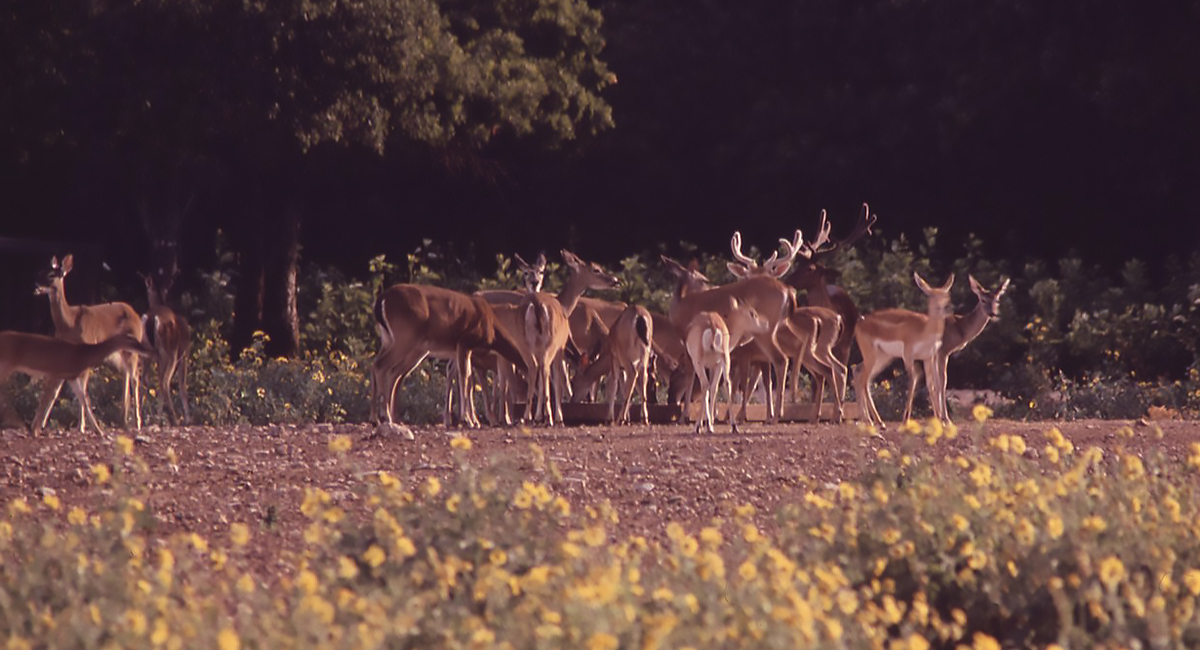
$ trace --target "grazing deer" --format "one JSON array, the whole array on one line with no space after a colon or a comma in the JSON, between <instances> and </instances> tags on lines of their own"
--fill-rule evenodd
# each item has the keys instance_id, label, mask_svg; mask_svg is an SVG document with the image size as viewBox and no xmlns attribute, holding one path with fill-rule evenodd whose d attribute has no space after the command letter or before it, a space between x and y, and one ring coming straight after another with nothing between
<instances>
[{"instance_id":1,"label":"grazing deer","mask_svg":"<svg viewBox=\"0 0 1200 650\"><path fill-rule=\"evenodd\" d=\"M929 380L931 386L941 385L936 364L931 363L938 355L946 325L946 314L950 298L949 292L954 280L953 273L941 288L930 287L915 271L913 277L917 286L928 298L927 313L923 314L903 309L884 309L867 314L859 322L855 335L864 362L856 375L856 388L863 404L861 410L865 420L882 428L886 427L876 409L870 389L875 378L896 358L902 358L909 377L909 390L902 422L910 419L916 386L919 379L915 365L916 361L921 360L931 376ZM931 394L935 416L942 417L935 396Z\"/></svg>"},{"instance_id":2,"label":"grazing deer","mask_svg":"<svg viewBox=\"0 0 1200 650\"><path fill-rule=\"evenodd\" d=\"M394 423L393 406L397 387L426 357L453 358L457 365L460 417L465 426L479 427L470 393L472 351L493 350L523 371L527 366L520 345L509 332L497 325L497 318L490 305L482 298L434 286L401 284L382 291L376 301L374 311L382 346L372 364L371 418L390 424Z\"/></svg>"},{"instance_id":3,"label":"grazing deer","mask_svg":"<svg viewBox=\"0 0 1200 650\"><path fill-rule=\"evenodd\" d=\"M115 353L120 352L141 355L148 355L152 351L130 333L121 333L97 343L82 343L36 334L7 331L0 333L0 384L18 371L35 379L41 378L46 385L68 382L83 412L82 418L98 433L103 435L104 431L95 418L86 389L86 377L90 369L102 363ZM43 429L58 393L57 389L47 401L45 391L32 423L32 432L36 435ZM5 401L5 410L12 414L11 405ZM86 430L81 422L80 432Z\"/></svg>"},{"instance_id":4,"label":"grazing deer","mask_svg":"<svg viewBox=\"0 0 1200 650\"><path fill-rule=\"evenodd\" d=\"M647 386L650 370L654 325L650 313L641 305L629 305L612 326L606 344L606 349L611 360L611 374L609 386L609 401L608 420L612 423L630 421L630 409L635 388L641 401L640 422L649 423L647 400ZM622 406L619 418L616 417L615 405L619 386L623 387Z\"/></svg>"},{"instance_id":5,"label":"grazing deer","mask_svg":"<svg viewBox=\"0 0 1200 650\"><path fill-rule=\"evenodd\" d=\"M128 303L116 302L88 306L68 304L64 289L64 279L73 267L73 255L67 254L60 262L57 257L52 257L50 268L42 281L35 285L35 294L48 296L56 337L69 342L95 344L126 332L139 341L145 340L142 323L135 310ZM108 362L124 374L123 401L123 416L125 426L129 423L131 388L136 427L141 429L139 356L130 350L115 349ZM62 382L47 381L43 384L41 403L53 403L61 389ZM79 378L80 385L86 390L89 373L85 372ZM85 413L81 403L80 430L83 430ZM38 423L38 428L45 427L46 421Z\"/></svg>"},{"instance_id":6,"label":"grazing deer","mask_svg":"<svg viewBox=\"0 0 1200 650\"><path fill-rule=\"evenodd\" d=\"M841 422L844 410L843 405L848 372L846 364L838 357L835 347L846 330L845 321L836 310L819 306L795 307L789 318L788 327L779 330L779 343L793 361L792 368L793 402L797 390L800 368L808 369L813 378L814 422L818 421L826 383L832 385L835 403L835 422ZM731 240L731 249L736 262L727 263L727 267L735 276L743 278L762 276L781 278L787 274L802 246L802 232L797 230L793 241L779 239L787 254L780 260L776 251L761 267L756 260L742 253L740 232L735 232ZM751 380L748 365L752 360L761 366L762 359L748 350L738 355L735 371L740 381L745 387L742 413L745 413L746 395L758 381L756 372Z\"/></svg>"},{"instance_id":7,"label":"grazing deer","mask_svg":"<svg viewBox=\"0 0 1200 650\"><path fill-rule=\"evenodd\" d=\"M141 319L147 342L153 350L152 358L156 363L160 396L160 409L165 408L173 425L180 421L171 396L171 383L177 372L179 377L179 388L184 424L190 423L190 414L187 390L188 363L191 344L190 328L183 317L165 304L167 287L157 287L151 275L141 275L146 288L150 308Z\"/></svg>"},{"instance_id":8,"label":"grazing deer","mask_svg":"<svg viewBox=\"0 0 1200 650\"><path fill-rule=\"evenodd\" d=\"M777 422L782 409L783 395L783 379L787 376L788 358L779 345L777 333L794 307L791 290L774 277L762 276L748 277L727 285L700 290L694 288L707 285L707 280L697 271L688 268L663 255L661 259L677 280L669 311L670 320L677 326L685 330L696 314L706 311L716 312L727 320L731 310L744 305L752 307L768 322L768 331L753 336L753 342L763 352L779 380L773 391L768 391L767 410L767 423Z\"/></svg>"},{"instance_id":9,"label":"grazing deer","mask_svg":"<svg viewBox=\"0 0 1200 650\"><path fill-rule=\"evenodd\" d=\"M972 276L968 275L971 290L977 297L978 303L972 311L964 315L953 315L946 318L942 341L936 359L936 373L927 373L927 385L931 398L935 403L935 414L940 404L940 417L947 421L951 421L946 401L947 373L948 358L954 353L964 348L978 336L992 319L998 318L1001 297L1006 291L1009 285L1009 280L1005 278L997 289L989 291ZM940 379L940 385L934 385L934 378Z\"/></svg>"}]
</instances>

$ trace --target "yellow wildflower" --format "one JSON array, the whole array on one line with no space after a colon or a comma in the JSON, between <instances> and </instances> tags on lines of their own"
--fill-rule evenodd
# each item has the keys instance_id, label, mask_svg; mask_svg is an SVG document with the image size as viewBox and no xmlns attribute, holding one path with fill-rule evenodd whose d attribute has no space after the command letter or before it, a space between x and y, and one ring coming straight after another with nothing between
<instances>
[{"instance_id":1,"label":"yellow wildflower","mask_svg":"<svg viewBox=\"0 0 1200 650\"><path fill-rule=\"evenodd\" d=\"M442 489L440 480L436 476L432 476L427 479L425 486L425 491L428 496L433 497L437 496Z\"/></svg>"},{"instance_id":2,"label":"yellow wildflower","mask_svg":"<svg viewBox=\"0 0 1200 650\"><path fill-rule=\"evenodd\" d=\"M1183 582L1190 593L1194 596L1200 596L1200 570L1196 569L1189 569L1184 573Z\"/></svg>"},{"instance_id":3,"label":"yellow wildflower","mask_svg":"<svg viewBox=\"0 0 1200 650\"><path fill-rule=\"evenodd\" d=\"M218 644L219 650L240 650L240 639L236 631L230 628L223 628L218 635Z\"/></svg>"},{"instance_id":4,"label":"yellow wildflower","mask_svg":"<svg viewBox=\"0 0 1200 650\"><path fill-rule=\"evenodd\" d=\"M246 524L239 522L235 522L230 525L230 539L233 544L238 547L245 546L249 542L251 535L249 528Z\"/></svg>"},{"instance_id":5,"label":"yellow wildflower","mask_svg":"<svg viewBox=\"0 0 1200 650\"><path fill-rule=\"evenodd\" d=\"M472 443L470 439L465 436L457 436L451 440L451 447L455 449L464 450L470 450L472 447Z\"/></svg>"},{"instance_id":6,"label":"yellow wildflower","mask_svg":"<svg viewBox=\"0 0 1200 650\"><path fill-rule=\"evenodd\" d=\"M134 441L129 437L122 435L118 435L116 439L116 444L119 450L125 455L132 455L134 448Z\"/></svg>"},{"instance_id":7,"label":"yellow wildflower","mask_svg":"<svg viewBox=\"0 0 1200 650\"><path fill-rule=\"evenodd\" d=\"M619 641L614 635L607 633L599 632L593 634L587 641L587 650L616 650L619 646Z\"/></svg>"},{"instance_id":8,"label":"yellow wildflower","mask_svg":"<svg viewBox=\"0 0 1200 650\"><path fill-rule=\"evenodd\" d=\"M989 407L981 403L974 406L972 410L972 416L977 422L982 423L986 422L994 413Z\"/></svg>"},{"instance_id":9,"label":"yellow wildflower","mask_svg":"<svg viewBox=\"0 0 1200 650\"><path fill-rule=\"evenodd\" d=\"M147 627L147 620L145 615L139 610L131 609L126 611L125 616L125 623L134 635L139 636L145 634Z\"/></svg>"},{"instance_id":10,"label":"yellow wildflower","mask_svg":"<svg viewBox=\"0 0 1200 650\"><path fill-rule=\"evenodd\" d=\"M1107 587L1112 589L1126 577L1126 569L1120 559L1114 556L1109 556L1102 560L1099 566L1098 575L1102 583Z\"/></svg>"},{"instance_id":11,"label":"yellow wildflower","mask_svg":"<svg viewBox=\"0 0 1200 650\"><path fill-rule=\"evenodd\" d=\"M757 576L758 572L756 566L752 562L747 560L741 564L738 571L739 575L743 580L748 582L754 580Z\"/></svg>"},{"instance_id":12,"label":"yellow wildflower","mask_svg":"<svg viewBox=\"0 0 1200 650\"><path fill-rule=\"evenodd\" d=\"M340 556L338 559L338 574L341 578L349 580L353 579L359 575L359 570L357 564L352 558L345 556Z\"/></svg>"},{"instance_id":13,"label":"yellow wildflower","mask_svg":"<svg viewBox=\"0 0 1200 650\"><path fill-rule=\"evenodd\" d=\"M995 638L981 632L978 632L973 635L971 650L1001 650L1001 646Z\"/></svg>"},{"instance_id":14,"label":"yellow wildflower","mask_svg":"<svg viewBox=\"0 0 1200 650\"><path fill-rule=\"evenodd\" d=\"M55 494L48 493L43 496L43 503L52 510L59 510L61 506L61 503L59 499Z\"/></svg>"},{"instance_id":15,"label":"yellow wildflower","mask_svg":"<svg viewBox=\"0 0 1200 650\"><path fill-rule=\"evenodd\" d=\"M1019 455L1024 454L1027 448L1025 440L1019 435L1013 435L1009 436L1009 442L1012 453Z\"/></svg>"},{"instance_id":16,"label":"yellow wildflower","mask_svg":"<svg viewBox=\"0 0 1200 650\"><path fill-rule=\"evenodd\" d=\"M1060 538L1064 531L1064 523L1061 517L1057 515L1053 515L1049 517L1046 526L1047 532L1051 539L1056 540Z\"/></svg>"},{"instance_id":17,"label":"yellow wildflower","mask_svg":"<svg viewBox=\"0 0 1200 650\"><path fill-rule=\"evenodd\" d=\"M386 553L379 546L372 544L363 555L363 560L371 567L376 568L382 564L386 559Z\"/></svg>"},{"instance_id":18,"label":"yellow wildflower","mask_svg":"<svg viewBox=\"0 0 1200 650\"><path fill-rule=\"evenodd\" d=\"M922 428L919 422L914 419L909 419L904 422L901 428L903 432L915 435L922 433Z\"/></svg>"},{"instance_id":19,"label":"yellow wildflower","mask_svg":"<svg viewBox=\"0 0 1200 650\"><path fill-rule=\"evenodd\" d=\"M342 435L333 435L328 438L328 447L329 451L339 454L344 453L350 450L352 446L352 441L348 435L340 434Z\"/></svg>"}]
</instances>

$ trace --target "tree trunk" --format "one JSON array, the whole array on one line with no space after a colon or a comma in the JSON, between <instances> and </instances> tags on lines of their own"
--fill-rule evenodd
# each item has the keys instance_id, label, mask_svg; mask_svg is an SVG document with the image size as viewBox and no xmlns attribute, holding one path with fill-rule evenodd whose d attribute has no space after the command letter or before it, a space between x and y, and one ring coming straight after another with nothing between
<instances>
[{"instance_id":1,"label":"tree trunk","mask_svg":"<svg viewBox=\"0 0 1200 650\"><path fill-rule=\"evenodd\" d=\"M263 328L269 337L267 352L271 357L296 357L300 350L300 336L296 296L298 263L300 250L300 237L301 207L292 202L282 210L271 233L262 239L265 244L263 298L262 308Z\"/></svg>"}]
</instances>

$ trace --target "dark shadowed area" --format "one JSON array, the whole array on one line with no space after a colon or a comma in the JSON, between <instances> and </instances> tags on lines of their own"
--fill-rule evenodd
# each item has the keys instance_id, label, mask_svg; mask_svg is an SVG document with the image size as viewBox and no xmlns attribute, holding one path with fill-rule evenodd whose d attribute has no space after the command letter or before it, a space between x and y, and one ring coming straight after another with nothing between
<instances>
[{"instance_id":1,"label":"dark shadowed area","mask_svg":"<svg viewBox=\"0 0 1200 650\"><path fill-rule=\"evenodd\" d=\"M0 328L42 326L42 305L27 294L35 272L52 253L75 252L87 269L77 295L99 299L98 285L131 284L135 271L177 265L184 274L212 263L218 235L240 257L239 312L277 307L297 259L333 264L361 277L372 255L401 256L429 238L487 266L496 253L551 251L566 246L603 262L688 240L706 251L723 251L734 229L762 248L797 229L814 230L823 207L837 226L852 221L865 200L879 216L877 234L915 238L932 226L950 243L976 232L996 257L1055 259L1070 251L1113 272L1132 257L1148 260L1157 274L1167 255L1188 256L1200 245L1200 85L1194 82L1200 63L1200 3L953 1L818 0L727 3L664 1L526 2L515 8L442 0L373 1L306 14L293 7L247 7L231 0L84 3L13 0L0 15L0 185Z\"/></svg>"}]
</instances>

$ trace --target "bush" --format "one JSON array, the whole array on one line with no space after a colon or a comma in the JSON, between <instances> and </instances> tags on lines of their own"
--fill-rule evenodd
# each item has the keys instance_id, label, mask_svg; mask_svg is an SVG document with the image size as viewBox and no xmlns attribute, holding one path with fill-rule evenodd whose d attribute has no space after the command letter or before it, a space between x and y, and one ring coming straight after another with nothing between
<instances>
[{"instance_id":1,"label":"bush","mask_svg":"<svg viewBox=\"0 0 1200 650\"><path fill-rule=\"evenodd\" d=\"M143 493L151 478L128 438L120 437L111 462L93 466L94 479L105 486L94 512L64 508L54 494L33 505L22 498L6 504L0 527L0 612L11 648L117 645L183 647L434 647L456 648L779 647L1185 647L1200 642L1196 605L1200 592L1200 497L1191 476L1200 469L1200 443L1186 460L1077 449L1053 427L1037 440L989 432L982 425L961 431L913 422L906 439L863 467L859 480L810 486L781 508L770 531L756 527L750 506L732 507L725 518L695 531L667 522L663 543L613 537L616 514L603 503L572 507L556 490L562 478L535 445L517 458L474 467L461 455L450 479L399 477L383 472L356 473L362 513L346 512L322 490L309 488L300 511L308 518L304 550L276 577L246 572L256 528L237 521L212 540L188 532L157 540ZM352 443L335 435L329 448L343 454ZM514 461L535 469L533 475L515 470ZM469 449L469 438L457 438L451 445ZM951 445L950 454L929 452L938 445Z\"/></svg>"}]
</instances>

